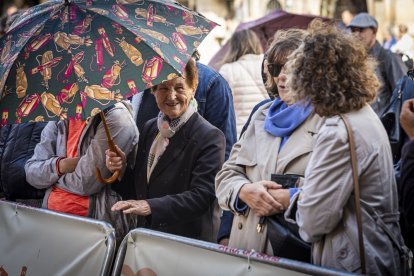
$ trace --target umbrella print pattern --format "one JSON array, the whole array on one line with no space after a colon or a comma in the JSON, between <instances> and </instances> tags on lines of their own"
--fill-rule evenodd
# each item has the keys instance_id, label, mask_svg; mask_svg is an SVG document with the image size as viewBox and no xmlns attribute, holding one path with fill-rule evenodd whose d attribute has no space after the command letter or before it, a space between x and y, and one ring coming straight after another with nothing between
<instances>
[{"instance_id":1,"label":"umbrella print pattern","mask_svg":"<svg viewBox=\"0 0 414 276\"><path fill-rule=\"evenodd\" d=\"M217 25L201 15L182 6L174 1L149 0L119 0L115 1L101 0L76 0L66 3L61 0L54 0L34 7L26 11L12 26L9 31L0 41L0 92L1 90L0 110L2 117L1 125L26 121L45 121L71 118L84 119L95 114L109 105L133 95L163 81L173 78L182 73L187 62L191 55L205 37Z\"/></svg>"}]
</instances>

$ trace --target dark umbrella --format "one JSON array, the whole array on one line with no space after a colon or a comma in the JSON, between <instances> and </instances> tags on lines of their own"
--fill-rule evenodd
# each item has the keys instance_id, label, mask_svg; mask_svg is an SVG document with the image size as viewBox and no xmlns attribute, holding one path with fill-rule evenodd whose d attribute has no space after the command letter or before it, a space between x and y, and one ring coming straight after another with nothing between
<instances>
[{"instance_id":1,"label":"dark umbrella","mask_svg":"<svg viewBox=\"0 0 414 276\"><path fill-rule=\"evenodd\" d=\"M332 20L327 18L317 16L309 15L304 15L289 13L285 11L281 10L276 10L256 20L251 21L239 24L235 31L235 32L243 30L249 29L255 32L259 37L261 42L264 49L267 49L269 40L278 30L283 29L295 28L306 29L311 21L316 18L320 18L325 21ZM225 56L229 48L229 42L226 42L222 47L213 57L209 63L209 65L218 70L222 60Z\"/></svg>"},{"instance_id":2,"label":"dark umbrella","mask_svg":"<svg viewBox=\"0 0 414 276\"><path fill-rule=\"evenodd\" d=\"M116 102L133 95L163 81L181 75L187 62L196 48L216 24L196 12L192 11L172 0L52 0L29 9L16 20L4 37L0 41L0 110L2 114L2 125L27 121L44 121L64 119L86 119Z\"/></svg>"}]
</instances>

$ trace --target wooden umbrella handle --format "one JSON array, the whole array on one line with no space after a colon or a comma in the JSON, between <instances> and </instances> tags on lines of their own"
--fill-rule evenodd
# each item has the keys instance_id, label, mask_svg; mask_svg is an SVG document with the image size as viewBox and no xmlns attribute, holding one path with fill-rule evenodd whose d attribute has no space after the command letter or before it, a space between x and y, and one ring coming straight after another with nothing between
<instances>
[{"instance_id":1,"label":"wooden umbrella handle","mask_svg":"<svg viewBox=\"0 0 414 276\"><path fill-rule=\"evenodd\" d=\"M101 173L98 167L96 167L96 174L97 180L104 184L111 184L117 180L120 175L120 170L116 170L112 176L106 179L102 177ZM100 112L101 120L103 123L107 138L108 144L109 149L114 152L116 152L116 147L110 134L103 111Z\"/></svg>"},{"instance_id":2,"label":"wooden umbrella handle","mask_svg":"<svg viewBox=\"0 0 414 276\"><path fill-rule=\"evenodd\" d=\"M99 168L96 167L96 176L98 180L99 181L104 184L111 184L117 180L120 175L120 171L118 170L115 171L113 175L109 178L106 179L102 177L101 173L100 172Z\"/></svg>"}]
</instances>

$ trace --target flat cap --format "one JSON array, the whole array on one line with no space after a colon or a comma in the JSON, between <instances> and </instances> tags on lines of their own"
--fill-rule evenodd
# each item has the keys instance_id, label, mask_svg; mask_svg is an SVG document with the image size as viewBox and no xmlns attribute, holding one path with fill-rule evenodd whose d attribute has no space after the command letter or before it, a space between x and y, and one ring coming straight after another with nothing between
<instances>
[{"instance_id":1,"label":"flat cap","mask_svg":"<svg viewBox=\"0 0 414 276\"><path fill-rule=\"evenodd\" d=\"M378 27L378 23L376 19L372 16L367 13L363 12L358 14L352 19L351 23L347 26L348 28L355 27L363 28L367 28L371 27L377 29Z\"/></svg>"}]
</instances>

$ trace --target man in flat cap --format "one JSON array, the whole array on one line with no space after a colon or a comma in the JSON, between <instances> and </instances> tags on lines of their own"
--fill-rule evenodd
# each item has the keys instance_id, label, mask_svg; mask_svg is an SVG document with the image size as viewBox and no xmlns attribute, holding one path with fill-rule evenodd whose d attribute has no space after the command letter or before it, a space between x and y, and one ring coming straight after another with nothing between
<instances>
[{"instance_id":1,"label":"man in flat cap","mask_svg":"<svg viewBox=\"0 0 414 276\"><path fill-rule=\"evenodd\" d=\"M372 104L374 111L380 116L385 108L388 104L397 81L406 74L407 68L399 57L388 50L384 49L376 39L376 37L378 26L376 19L367 13L358 13L352 20L348 27L361 41L367 49L369 54L377 59L378 65L376 69L376 73L381 83L381 86L378 91L377 97Z\"/></svg>"}]
</instances>

